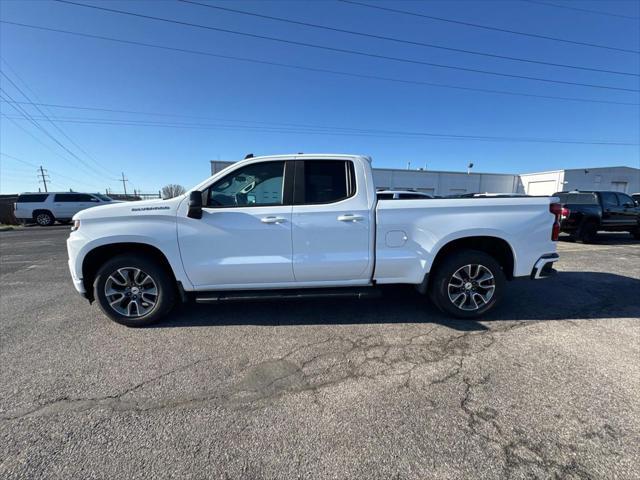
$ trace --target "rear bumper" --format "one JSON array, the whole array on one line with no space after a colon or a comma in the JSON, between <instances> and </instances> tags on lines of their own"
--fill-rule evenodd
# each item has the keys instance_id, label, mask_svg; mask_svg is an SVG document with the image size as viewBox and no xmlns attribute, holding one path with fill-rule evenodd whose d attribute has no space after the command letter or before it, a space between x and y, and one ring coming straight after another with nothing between
<instances>
[{"instance_id":1,"label":"rear bumper","mask_svg":"<svg viewBox=\"0 0 640 480\"><path fill-rule=\"evenodd\" d=\"M530 279L539 279L548 277L556 274L557 273L555 269L553 269L553 263L559 260L559 255L556 253L552 253L550 254L546 254L540 257L538 261L535 264L530 275Z\"/></svg>"}]
</instances>

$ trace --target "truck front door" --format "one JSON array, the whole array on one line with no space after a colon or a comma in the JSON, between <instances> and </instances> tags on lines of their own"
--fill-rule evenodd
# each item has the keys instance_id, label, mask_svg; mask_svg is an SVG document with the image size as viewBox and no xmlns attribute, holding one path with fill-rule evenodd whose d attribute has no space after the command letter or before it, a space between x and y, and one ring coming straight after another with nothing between
<instances>
[{"instance_id":1,"label":"truck front door","mask_svg":"<svg viewBox=\"0 0 640 480\"><path fill-rule=\"evenodd\" d=\"M625 227L629 227L633 228L638 226L638 217L640 214L640 207L637 206L634 201L631 197L625 194L621 193L617 193L618 200L620 209L620 218L621 224Z\"/></svg>"},{"instance_id":2,"label":"truck front door","mask_svg":"<svg viewBox=\"0 0 640 480\"><path fill-rule=\"evenodd\" d=\"M183 217L178 218L178 238L183 265L190 280L199 289L268 287L294 282L292 267L291 214L291 186L293 181L293 162L278 161L251 163L231 172L205 190L202 219Z\"/></svg>"},{"instance_id":3,"label":"truck front door","mask_svg":"<svg viewBox=\"0 0 640 480\"><path fill-rule=\"evenodd\" d=\"M371 273L371 231L373 223L364 185L364 172L356 172L357 165L351 160L326 160L297 160L294 191L294 203L292 213L293 271L297 282L338 282L353 281L362 283L369 280ZM362 180L361 185L357 184L358 179Z\"/></svg>"}]
</instances>

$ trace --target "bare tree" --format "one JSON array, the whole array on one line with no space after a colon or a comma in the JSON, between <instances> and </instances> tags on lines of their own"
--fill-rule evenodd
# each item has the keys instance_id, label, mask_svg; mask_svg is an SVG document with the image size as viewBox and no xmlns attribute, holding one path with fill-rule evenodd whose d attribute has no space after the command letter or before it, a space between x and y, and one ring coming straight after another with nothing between
<instances>
[{"instance_id":1,"label":"bare tree","mask_svg":"<svg viewBox=\"0 0 640 480\"><path fill-rule=\"evenodd\" d=\"M177 184L168 184L162 188L162 197L165 199L173 198L177 196L181 195L186 192L186 188L181 185Z\"/></svg>"}]
</instances>

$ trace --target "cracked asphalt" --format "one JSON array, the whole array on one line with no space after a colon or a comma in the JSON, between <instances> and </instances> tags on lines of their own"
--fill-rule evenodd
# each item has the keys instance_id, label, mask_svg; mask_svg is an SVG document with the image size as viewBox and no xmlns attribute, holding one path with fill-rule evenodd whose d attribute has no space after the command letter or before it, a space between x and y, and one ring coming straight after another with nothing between
<instances>
[{"instance_id":1,"label":"cracked asphalt","mask_svg":"<svg viewBox=\"0 0 640 480\"><path fill-rule=\"evenodd\" d=\"M549 280L511 282L502 306L482 322L449 321L410 289L390 289L382 298L370 300L238 303L216 306L180 306L165 323L149 329L129 329L109 321L74 292L66 266L65 244L68 227L34 228L0 233L0 478L214 478L451 479L484 478L638 479L640 470L640 245L627 235L607 234L594 246L559 241L559 275Z\"/></svg>"}]
</instances>

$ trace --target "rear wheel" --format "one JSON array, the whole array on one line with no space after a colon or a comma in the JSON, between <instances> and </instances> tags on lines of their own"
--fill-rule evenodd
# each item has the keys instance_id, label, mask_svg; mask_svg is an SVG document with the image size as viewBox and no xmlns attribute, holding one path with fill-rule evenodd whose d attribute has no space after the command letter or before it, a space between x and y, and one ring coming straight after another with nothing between
<instances>
[{"instance_id":1,"label":"rear wheel","mask_svg":"<svg viewBox=\"0 0 640 480\"><path fill-rule=\"evenodd\" d=\"M47 211L39 211L34 215L34 219L37 224L41 226L50 226L54 224L55 220L54 216L49 212Z\"/></svg>"},{"instance_id":2,"label":"rear wheel","mask_svg":"<svg viewBox=\"0 0 640 480\"><path fill-rule=\"evenodd\" d=\"M169 272L152 259L144 256L128 255L120 255L105 263L97 273L94 283L94 295L104 313L115 322L132 327L139 327L152 324L160 320L173 306L175 302L175 285Z\"/></svg>"},{"instance_id":3,"label":"rear wheel","mask_svg":"<svg viewBox=\"0 0 640 480\"><path fill-rule=\"evenodd\" d=\"M493 257L481 251L469 250L463 250L449 256L436 268L431 284L431 297L437 307L445 313L459 318L470 319L480 317L495 307L502 296L505 284L505 277L501 267Z\"/></svg>"}]
</instances>

